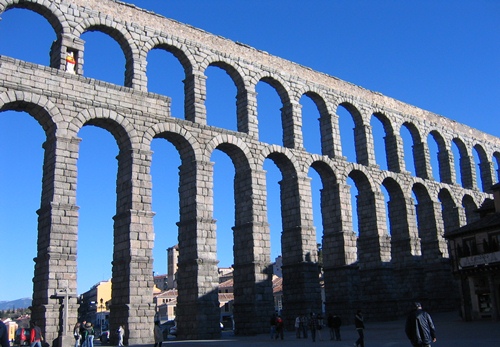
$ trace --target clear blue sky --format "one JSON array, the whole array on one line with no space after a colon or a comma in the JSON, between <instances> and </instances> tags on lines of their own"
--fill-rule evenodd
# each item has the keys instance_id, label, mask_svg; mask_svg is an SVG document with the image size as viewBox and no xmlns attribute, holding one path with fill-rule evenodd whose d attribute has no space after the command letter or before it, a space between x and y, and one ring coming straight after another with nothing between
<instances>
[{"instance_id":1,"label":"clear blue sky","mask_svg":"<svg viewBox=\"0 0 500 347\"><path fill-rule=\"evenodd\" d=\"M500 137L499 117L500 67L500 1L416 1L254 0L250 1L220 0L198 0L166 1L136 0L128 2L214 34L247 44L259 49L466 124ZM27 113L3 112L0 116L0 231L2 250L0 301L32 296L33 258L36 254L37 210L40 204L43 131ZM78 292L87 291L94 283L111 277L112 226L115 204L115 187L117 146L111 135L100 128L86 127L78 134L82 139L78 168L79 173L77 203L80 208L78 252ZM153 209L157 214L154 221L156 240L154 251L154 272L166 273L165 249L175 244L178 216L177 177L178 155L167 141L155 140L153 144ZM0 15L0 54L47 65L50 46L56 35L43 17L32 12L14 9ZM218 235L218 255L221 267L232 265L231 228L234 216L231 184L233 169L227 156L215 152L214 196ZM85 33L85 75L123 85L123 57L116 43L103 33ZM150 91L172 96L173 115L182 118L182 100L180 96L182 73L170 56L158 51L148 56L148 66L154 73L148 75ZM224 92L234 87L222 71L212 67L207 72L207 110L209 124L226 126L227 120L218 118L223 112L234 112L234 94ZM269 220L271 225L272 259L281 253L279 245L280 221L277 186L280 172L270 163L265 164L268 172ZM264 84L256 89L264 99L258 100L260 114L264 104L271 109L280 106ZM315 224L320 233L318 181L312 173ZM309 135L313 123L304 121L305 148L314 152L318 146ZM315 120L312 106L305 99L303 110L305 119ZM272 132L262 134L263 141L273 142Z\"/></svg>"}]
</instances>

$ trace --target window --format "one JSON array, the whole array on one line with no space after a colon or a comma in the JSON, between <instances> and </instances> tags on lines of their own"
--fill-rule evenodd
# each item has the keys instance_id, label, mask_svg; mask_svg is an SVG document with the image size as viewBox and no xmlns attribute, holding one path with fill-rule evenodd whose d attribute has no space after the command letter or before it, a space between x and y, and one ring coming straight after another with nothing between
<instances>
[{"instance_id":1,"label":"window","mask_svg":"<svg viewBox=\"0 0 500 347\"><path fill-rule=\"evenodd\" d=\"M499 248L500 242L500 233L495 233L497 234L491 234L489 235L488 248L489 252L496 252L500 250Z\"/></svg>"},{"instance_id":2,"label":"window","mask_svg":"<svg viewBox=\"0 0 500 347\"><path fill-rule=\"evenodd\" d=\"M466 238L468 239L463 239L463 255L466 256L476 255L477 253L477 249L476 242L474 238Z\"/></svg>"}]
</instances>

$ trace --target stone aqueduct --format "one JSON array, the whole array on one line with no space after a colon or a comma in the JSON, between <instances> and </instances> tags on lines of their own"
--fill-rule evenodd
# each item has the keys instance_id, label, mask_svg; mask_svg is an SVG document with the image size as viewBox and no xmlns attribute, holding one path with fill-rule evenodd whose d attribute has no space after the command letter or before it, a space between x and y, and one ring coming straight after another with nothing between
<instances>
[{"instance_id":1,"label":"stone aqueduct","mask_svg":"<svg viewBox=\"0 0 500 347\"><path fill-rule=\"evenodd\" d=\"M154 237L150 168L152 155L150 144L153 138L163 138L175 145L181 159L180 170L178 239L180 248L177 317L180 338L213 338L220 335L215 228L212 212L212 153L216 148L230 156L235 168L234 275L234 318L238 334L267 332L268 316L273 312L269 227L267 223L264 160L270 157L282 173L281 189L284 313L289 322L297 313L321 310L318 261L308 170L313 167L322 180L321 201L325 308L349 317L356 308L363 307L369 315L381 319L405 312L409 299L421 299L434 310L456 307L455 284L450 274L448 249L442 233L474 219L472 212L488 195L488 188L498 180L493 163L500 160L500 139L445 118L257 50L137 8L110 0L0 0L0 14L16 6L40 13L52 26L58 37L50 49L50 66L46 67L0 56L0 110L25 111L35 118L46 133L37 251L35 261L32 315L40 322L47 338L57 345L77 318L77 299L70 298L68 323L62 327L62 301L53 297L55 290L66 287L76 293L78 214L76 195L79 130L88 123L109 130L119 146L112 280L111 329L125 323L128 344L150 343L155 308L152 302L152 248ZM166 49L177 57L185 71L185 119L170 116L170 98L147 92L146 56L154 48ZM102 30L118 42L126 58L124 87L83 77L85 50L81 35L88 30ZM206 125L204 70L213 65L224 69L237 86L237 132ZM255 85L262 80L276 89L282 103L283 146L259 142ZM322 155L307 153L302 146L300 97L305 94L313 99L319 110ZM342 155L337 112L339 105L348 109L354 120L357 163L348 162ZM388 170L382 170L376 165L369 117L375 116L384 124ZM400 130L403 126L411 130L416 175L405 171ZM433 180L426 138L432 134L439 146L440 182ZM358 190L359 236L353 231L348 177L354 181ZM462 185L457 184L451 143L459 147ZM66 72L66 55L72 51L76 60L76 75ZM389 234L382 186L389 192ZM480 155L479 172L474 164L473 149ZM480 175L484 187L476 187L476 175Z\"/></svg>"}]
</instances>

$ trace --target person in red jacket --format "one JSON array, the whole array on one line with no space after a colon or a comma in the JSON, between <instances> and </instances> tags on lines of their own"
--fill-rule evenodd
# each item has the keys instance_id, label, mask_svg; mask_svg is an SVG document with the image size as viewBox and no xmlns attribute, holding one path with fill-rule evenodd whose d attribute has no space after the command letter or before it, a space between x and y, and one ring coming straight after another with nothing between
<instances>
[{"instance_id":1,"label":"person in red jacket","mask_svg":"<svg viewBox=\"0 0 500 347\"><path fill-rule=\"evenodd\" d=\"M43 340L42 335L40 327L37 326L35 321L31 321L30 324L30 347L42 347L41 341Z\"/></svg>"}]
</instances>

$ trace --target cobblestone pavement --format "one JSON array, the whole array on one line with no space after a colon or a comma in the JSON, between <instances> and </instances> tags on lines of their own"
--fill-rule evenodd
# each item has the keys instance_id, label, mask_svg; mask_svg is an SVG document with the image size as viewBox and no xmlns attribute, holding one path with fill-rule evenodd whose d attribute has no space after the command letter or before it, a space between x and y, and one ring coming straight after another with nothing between
<instances>
[{"instance_id":1,"label":"cobblestone pavement","mask_svg":"<svg viewBox=\"0 0 500 347\"><path fill-rule=\"evenodd\" d=\"M475 347L500 346L500 322L486 321L464 322L454 313L439 313L432 315L437 331L437 342L431 346L436 347ZM205 347L254 346L258 347L269 346L299 346L303 347L318 346L352 347L358 335L352 324L341 327L342 341L329 341L328 330L322 330L324 340L314 342L310 339L296 339L294 332L286 332L283 340L271 340L269 335L265 334L247 337L235 336L230 332L224 332L221 340L199 341L182 341L170 340L163 342L163 346L194 347ZM365 322L365 347L411 347L404 333L404 319L390 322Z\"/></svg>"}]
</instances>

